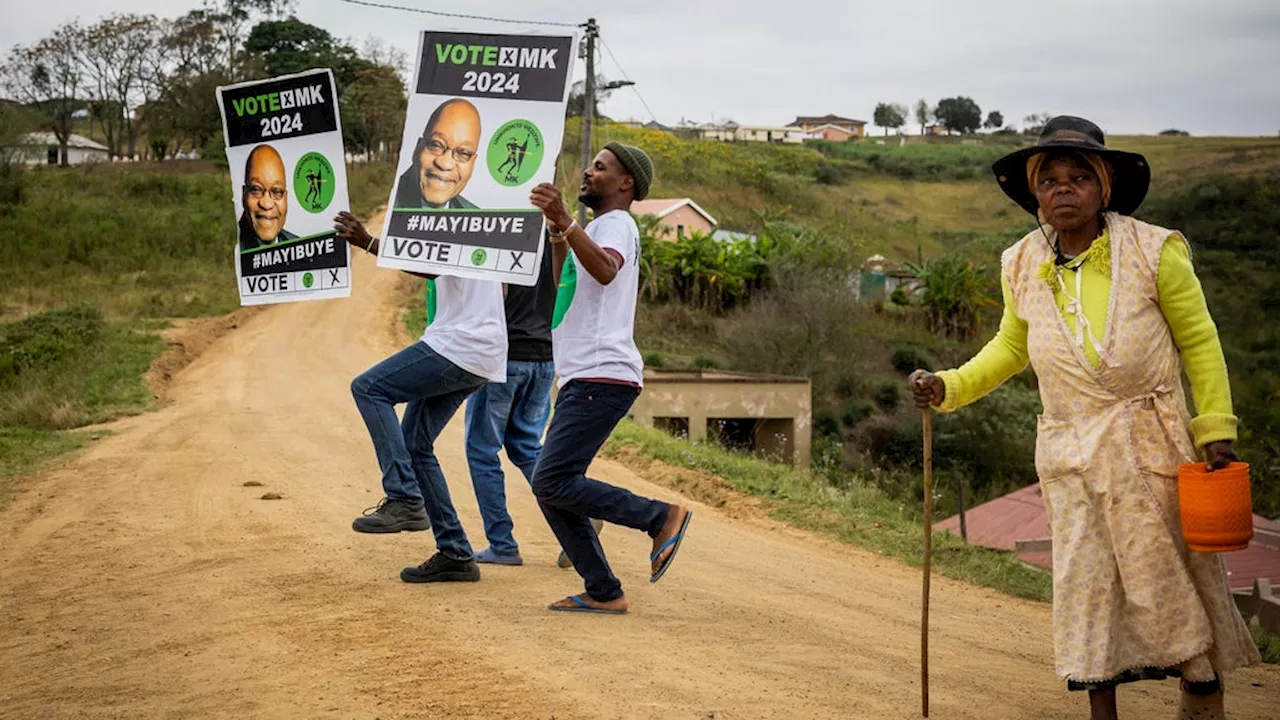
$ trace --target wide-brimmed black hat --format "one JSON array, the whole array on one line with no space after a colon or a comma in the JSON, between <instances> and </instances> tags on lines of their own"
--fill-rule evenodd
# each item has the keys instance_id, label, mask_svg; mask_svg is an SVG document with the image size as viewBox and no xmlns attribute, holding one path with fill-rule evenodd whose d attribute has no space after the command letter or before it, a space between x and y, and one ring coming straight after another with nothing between
<instances>
[{"instance_id":1,"label":"wide-brimmed black hat","mask_svg":"<svg viewBox=\"0 0 1280 720\"><path fill-rule=\"evenodd\" d=\"M1038 215L1039 204L1027 181L1027 160L1037 153L1058 151L1092 153L1103 156L1114 170L1110 202L1105 209L1129 216L1140 206L1148 191L1150 182L1150 169L1145 157L1139 154L1106 148L1103 131L1095 124L1082 118L1071 116L1057 116L1047 122L1036 145L1018 150L1003 157L993 164L992 169L1003 192L1031 214Z\"/></svg>"}]
</instances>

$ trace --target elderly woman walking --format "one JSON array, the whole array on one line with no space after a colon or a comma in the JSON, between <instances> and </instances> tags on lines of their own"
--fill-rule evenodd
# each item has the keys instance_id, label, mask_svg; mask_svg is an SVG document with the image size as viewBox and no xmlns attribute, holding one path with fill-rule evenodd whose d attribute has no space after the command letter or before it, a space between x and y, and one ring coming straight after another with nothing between
<instances>
[{"instance_id":1,"label":"elderly woman walking","mask_svg":"<svg viewBox=\"0 0 1280 720\"><path fill-rule=\"evenodd\" d=\"M934 374L918 370L910 380L917 405L948 412L973 403L1031 364L1038 378L1044 410L1037 427L1036 468L1052 531L1054 584L1053 620L1056 669L1072 690L1088 690L1094 720L1116 718L1116 686L1130 681L1182 677L1181 719L1223 718L1222 672L1259 663L1258 653L1231 597L1221 556L1189 551L1182 538L1176 486L1177 465L1195 461L1198 448L1213 470L1235 460L1236 425L1222 350L1192 265L1189 246L1181 234L1130 218L1147 193L1151 173L1143 156L1106 148L1102 130L1087 120L1062 115L1047 123L1037 145L1007 155L992 166L1003 192L1038 219L1039 227L1004 252L1002 259L1003 316L997 336L961 368ZM1190 416L1180 377L1185 366L1198 413Z\"/></svg>"}]
</instances>

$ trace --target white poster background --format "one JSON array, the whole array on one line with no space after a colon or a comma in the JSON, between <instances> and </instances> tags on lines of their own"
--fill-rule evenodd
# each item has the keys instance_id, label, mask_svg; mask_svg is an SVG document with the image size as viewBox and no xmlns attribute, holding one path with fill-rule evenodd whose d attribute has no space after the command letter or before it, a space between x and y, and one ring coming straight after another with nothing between
<instances>
[{"instance_id":1,"label":"white poster background","mask_svg":"<svg viewBox=\"0 0 1280 720\"><path fill-rule=\"evenodd\" d=\"M481 127L480 140L471 177L459 196L483 209L534 209L529 199L532 189L542 182L555 183L556 168L563 141L566 108L578 43L577 32L552 32L537 30L523 33L495 32L489 27L480 26L468 27L455 25L424 30L419 34L399 161L384 220L378 266L499 281L528 286L536 285L537 273L507 273L498 268L474 268L465 263L435 266L384 257L391 224L391 209L395 208L400 177L417 162L414 152L432 113L442 104L457 97L474 104L480 116ZM570 56L562 61L567 63L564 93L559 102L512 99L496 94L492 97L458 96L415 93L423 56L423 47L427 34L434 32L480 33L490 35L530 35L548 37L571 37ZM506 122L521 119L531 121L542 134L544 145L541 165L529 181L514 187L504 186L492 177L488 167L488 155L493 137ZM545 243L539 243L537 253L530 263L526 258L525 268L539 268ZM469 252L472 248L463 236L456 243L455 256ZM541 214L529 216L529 221L544 225ZM492 150L506 156L506 147L499 147Z\"/></svg>"}]
</instances>

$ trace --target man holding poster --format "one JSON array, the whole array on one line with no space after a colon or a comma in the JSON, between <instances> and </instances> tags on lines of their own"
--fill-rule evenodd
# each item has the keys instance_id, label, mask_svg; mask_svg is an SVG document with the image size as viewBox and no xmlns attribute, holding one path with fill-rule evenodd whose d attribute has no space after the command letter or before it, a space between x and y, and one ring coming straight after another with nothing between
<instances>
[{"instance_id":1,"label":"man holding poster","mask_svg":"<svg viewBox=\"0 0 1280 720\"><path fill-rule=\"evenodd\" d=\"M578 200L594 211L594 219L585 229L576 225L557 187L547 182L533 189L530 202L542 211L550 227L559 292L552 324L554 362L560 385L554 413L531 484L540 507L568 557L585 582L585 592L552 603L548 608L555 611L624 614L629 607L620 582L611 571L590 518L644 531L652 538L650 582L656 582L667 572L680 547L693 514L686 507L641 497L627 490L585 476L594 457L643 390L643 362L634 342L634 321L639 282L640 242L638 228L629 210L634 200L645 198L654 175L650 157L637 147L609 142L584 172Z\"/></svg>"},{"instance_id":2,"label":"man holding poster","mask_svg":"<svg viewBox=\"0 0 1280 720\"><path fill-rule=\"evenodd\" d=\"M353 380L350 389L376 451L385 498L352 522L353 531L380 534L432 529L437 551L421 565L403 568L399 577L406 583L475 582L481 578L469 541L454 508L444 474L434 451L434 442L465 399L488 382L503 383L506 379L507 335L502 286L497 282L448 276L421 276L435 280L436 312L421 339L370 368ZM343 212L334 219L339 238L376 255L380 245L351 214ZM395 406L405 404L403 419L397 418Z\"/></svg>"},{"instance_id":3,"label":"man holding poster","mask_svg":"<svg viewBox=\"0 0 1280 720\"><path fill-rule=\"evenodd\" d=\"M492 280L524 286L536 286L543 246L544 220L527 202L528 193L537 183L553 181L564 128L564 115L577 35L509 35L447 31L423 31L420 38L400 155L402 163L383 228L378 265L413 272Z\"/></svg>"},{"instance_id":4,"label":"man holding poster","mask_svg":"<svg viewBox=\"0 0 1280 720\"><path fill-rule=\"evenodd\" d=\"M217 98L222 116L238 226L238 250L234 259L242 306L350 296L349 252L347 244L337 240L328 220L334 211L345 211L348 206L343 146L333 78L328 68L217 88Z\"/></svg>"}]
</instances>

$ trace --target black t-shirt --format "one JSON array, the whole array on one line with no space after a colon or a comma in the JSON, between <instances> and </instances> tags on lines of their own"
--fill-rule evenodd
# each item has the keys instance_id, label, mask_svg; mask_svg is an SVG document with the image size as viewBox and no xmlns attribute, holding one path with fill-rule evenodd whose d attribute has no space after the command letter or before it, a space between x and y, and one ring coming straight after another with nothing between
<instances>
[{"instance_id":1,"label":"black t-shirt","mask_svg":"<svg viewBox=\"0 0 1280 720\"><path fill-rule=\"evenodd\" d=\"M508 359L514 361L544 362L553 360L551 326L556 300L557 290L552 269L552 250L549 246L544 249L537 285L530 287L508 284L505 308L509 346Z\"/></svg>"}]
</instances>

